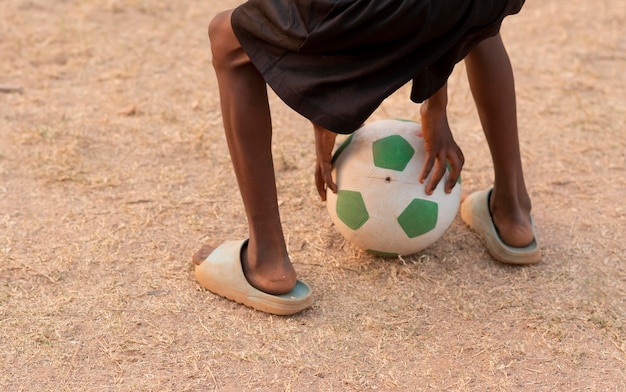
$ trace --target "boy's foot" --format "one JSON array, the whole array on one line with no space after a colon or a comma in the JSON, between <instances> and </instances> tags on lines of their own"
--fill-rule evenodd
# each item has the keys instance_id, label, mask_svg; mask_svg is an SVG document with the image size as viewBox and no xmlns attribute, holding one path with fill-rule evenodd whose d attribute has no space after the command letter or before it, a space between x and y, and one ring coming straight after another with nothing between
<instances>
[{"instance_id":1,"label":"boy's foot","mask_svg":"<svg viewBox=\"0 0 626 392\"><path fill-rule=\"evenodd\" d=\"M200 249L193 257L196 278L203 287L216 294L261 311L279 315L289 315L300 312L312 305L312 293L310 287L298 280L289 292L281 295L270 294L253 287L244 274L241 257L249 241L242 241L227 241L215 249L205 246ZM202 259L208 252L208 258Z\"/></svg>"},{"instance_id":2,"label":"boy's foot","mask_svg":"<svg viewBox=\"0 0 626 392\"><path fill-rule=\"evenodd\" d=\"M499 235L503 242L512 247L520 248L528 246L534 239L534 234L529 211L524 211L520 208L517 209L501 207L495 202L493 191L489 193L489 211L494 224Z\"/></svg>"},{"instance_id":3,"label":"boy's foot","mask_svg":"<svg viewBox=\"0 0 626 392\"><path fill-rule=\"evenodd\" d=\"M495 225L490 209L490 203L491 189L473 193L466 198L462 204L461 209L461 215L464 222L481 237L490 254L497 260L505 263L514 264L531 264L539 262L541 258L541 251L534 230L531 216L527 217L531 236L530 242L527 242L527 237L528 231L524 222L520 218L519 223L509 225L503 228L511 238L515 244L521 244L519 247L506 242Z\"/></svg>"},{"instance_id":4,"label":"boy's foot","mask_svg":"<svg viewBox=\"0 0 626 392\"><path fill-rule=\"evenodd\" d=\"M261 272L255 271L249 266L247 252L248 248L246 242L241 250L241 264L247 281L255 288L269 294L278 295L289 293L294 287L296 283L295 271L289 262L286 266L283 262L283 269L273 267L271 276L264 276ZM208 245L203 245L192 257L192 262L197 266L201 265L214 251L215 247Z\"/></svg>"}]
</instances>

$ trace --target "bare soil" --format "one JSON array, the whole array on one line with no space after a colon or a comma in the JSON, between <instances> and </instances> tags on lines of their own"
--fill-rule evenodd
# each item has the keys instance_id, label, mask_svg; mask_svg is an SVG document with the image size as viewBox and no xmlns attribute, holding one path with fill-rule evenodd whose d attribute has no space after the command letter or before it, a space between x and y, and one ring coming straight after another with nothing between
<instances>
[{"instance_id":1,"label":"bare soil","mask_svg":"<svg viewBox=\"0 0 626 392\"><path fill-rule=\"evenodd\" d=\"M246 225L223 136L216 85L205 28L214 13L238 3L230 0L172 2L161 0L2 0L0 8L0 140L0 389L10 391L423 391L626 391L626 91L626 2L619 0L529 0L520 14L506 20L502 32L515 68L523 158L544 258L538 266L515 268L496 263L458 217L443 238L422 253L401 259L380 259L357 250L342 240L316 194L313 181L313 136L309 124L271 95L275 132L274 149L282 214L291 254L300 277L315 289L315 307L295 317L274 317L234 304L201 289L194 279L191 256L200 244L245 237ZM460 63L450 81L450 121L467 160L463 175L464 193L488 187L492 180L491 163ZM418 107L408 101L408 88L403 88L383 104L373 118L418 118Z\"/></svg>"}]
</instances>

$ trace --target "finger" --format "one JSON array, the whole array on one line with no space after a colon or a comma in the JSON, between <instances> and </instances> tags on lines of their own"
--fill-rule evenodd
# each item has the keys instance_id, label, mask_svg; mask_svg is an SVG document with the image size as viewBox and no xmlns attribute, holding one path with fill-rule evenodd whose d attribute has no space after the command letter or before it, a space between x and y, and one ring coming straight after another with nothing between
<instances>
[{"instance_id":1,"label":"finger","mask_svg":"<svg viewBox=\"0 0 626 392\"><path fill-rule=\"evenodd\" d=\"M326 188L324 180L322 175L320 166L316 164L315 177L315 182L318 194L319 194L320 198L322 201L326 201Z\"/></svg>"},{"instance_id":2,"label":"finger","mask_svg":"<svg viewBox=\"0 0 626 392\"><path fill-rule=\"evenodd\" d=\"M459 150L459 155L456 155L448 159L449 168L448 169L448 179L446 183L445 189L446 193L450 193L454 187L458 183L464 163L464 159L463 155Z\"/></svg>"},{"instance_id":3,"label":"finger","mask_svg":"<svg viewBox=\"0 0 626 392\"><path fill-rule=\"evenodd\" d=\"M451 193L458 180L460 176L460 169L451 163L450 162L450 167L448 173L448 178L445 185L445 192L447 193Z\"/></svg>"},{"instance_id":4,"label":"finger","mask_svg":"<svg viewBox=\"0 0 626 392\"><path fill-rule=\"evenodd\" d=\"M434 156L431 157L428 153L427 156L422 167L418 180L422 184L424 183L426 179L429 175L433 168L435 160Z\"/></svg>"},{"instance_id":5,"label":"finger","mask_svg":"<svg viewBox=\"0 0 626 392\"><path fill-rule=\"evenodd\" d=\"M435 166L431 176L430 180L426 186L425 191L427 195L431 195L440 182L444 175L446 170L445 165L443 165L438 162Z\"/></svg>"},{"instance_id":6,"label":"finger","mask_svg":"<svg viewBox=\"0 0 626 392\"><path fill-rule=\"evenodd\" d=\"M454 187L457 183L459 177L458 173L455 177L455 175L449 175L447 182L446 180L445 189L445 193L449 194L450 193L451 193Z\"/></svg>"},{"instance_id":7,"label":"finger","mask_svg":"<svg viewBox=\"0 0 626 392\"><path fill-rule=\"evenodd\" d=\"M321 165L321 171L324 182L326 185L327 189L330 189L333 193L337 193L337 186L333 179L332 174L332 165L329 163L325 163Z\"/></svg>"}]
</instances>

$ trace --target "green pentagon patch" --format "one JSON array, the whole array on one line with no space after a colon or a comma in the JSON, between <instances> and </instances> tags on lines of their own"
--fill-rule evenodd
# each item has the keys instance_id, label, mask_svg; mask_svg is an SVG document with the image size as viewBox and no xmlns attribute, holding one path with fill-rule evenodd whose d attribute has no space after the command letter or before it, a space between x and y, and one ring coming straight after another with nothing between
<instances>
[{"instance_id":1,"label":"green pentagon patch","mask_svg":"<svg viewBox=\"0 0 626 392\"><path fill-rule=\"evenodd\" d=\"M370 218L366 208L363 198L360 192L343 190L340 190L337 194L336 210L337 216L344 224L353 230L357 230L359 228Z\"/></svg>"},{"instance_id":2,"label":"green pentagon patch","mask_svg":"<svg viewBox=\"0 0 626 392\"><path fill-rule=\"evenodd\" d=\"M399 171L403 171L406 167L413 156L415 151L408 141L399 135L392 135L375 141L372 145L374 165L377 167Z\"/></svg>"},{"instance_id":3,"label":"green pentagon patch","mask_svg":"<svg viewBox=\"0 0 626 392\"><path fill-rule=\"evenodd\" d=\"M400 215L398 218L398 222L406 234L410 238L414 238L424 234L432 230L436 227L438 216L438 204L428 200L418 199L414 199Z\"/></svg>"}]
</instances>

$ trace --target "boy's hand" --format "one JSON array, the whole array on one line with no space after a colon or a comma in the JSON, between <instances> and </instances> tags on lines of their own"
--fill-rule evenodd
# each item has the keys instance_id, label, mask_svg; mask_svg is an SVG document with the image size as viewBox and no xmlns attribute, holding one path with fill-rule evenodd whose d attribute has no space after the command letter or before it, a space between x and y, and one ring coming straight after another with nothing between
<instances>
[{"instance_id":1,"label":"boy's hand","mask_svg":"<svg viewBox=\"0 0 626 392\"><path fill-rule=\"evenodd\" d=\"M464 162L464 157L461 150L454 140L448 123L446 111L447 93L443 91L446 87L443 88L430 99L423 103L421 109L422 130L425 142L426 155L426 159L419 177L420 183L424 183L432 170L432 175L426 186L426 194L431 195L445 174L447 162L449 165L449 176L444 188L446 193L450 193L455 185L460 175Z\"/></svg>"},{"instance_id":2,"label":"boy's hand","mask_svg":"<svg viewBox=\"0 0 626 392\"><path fill-rule=\"evenodd\" d=\"M316 187L322 201L326 201L326 193L328 188L335 193L337 192L337 186L332 178L332 165L331 167L332 152L334 147L337 134L326 129L313 124L315 133L315 141L317 161L316 164L315 177Z\"/></svg>"}]
</instances>

